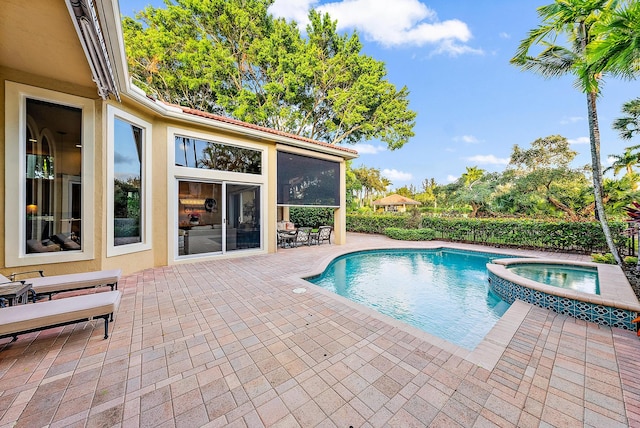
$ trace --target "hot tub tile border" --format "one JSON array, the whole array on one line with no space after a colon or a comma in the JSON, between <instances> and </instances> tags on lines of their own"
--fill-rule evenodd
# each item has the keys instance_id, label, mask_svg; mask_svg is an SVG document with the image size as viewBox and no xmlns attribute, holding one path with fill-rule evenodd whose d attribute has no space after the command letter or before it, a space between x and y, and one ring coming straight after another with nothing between
<instances>
[{"instance_id":1,"label":"hot tub tile border","mask_svg":"<svg viewBox=\"0 0 640 428\"><path fill-rule=\"evenodd\" d=\"M579 319L611 327L616 327L636 332L637 326L631 321L638 316L638 312L595 303L577 300L545 293L539 290L533 290L500 277L492 272L488 272L490 289L508 303L512 304L516 299L521 300L536 306Z\"/></svg>"}]
</instances>

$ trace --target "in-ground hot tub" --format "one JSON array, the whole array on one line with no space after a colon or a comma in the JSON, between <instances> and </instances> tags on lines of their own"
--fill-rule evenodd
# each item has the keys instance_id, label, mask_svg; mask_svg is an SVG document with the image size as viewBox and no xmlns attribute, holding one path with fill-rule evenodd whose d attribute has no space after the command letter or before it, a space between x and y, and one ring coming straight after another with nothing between
<instances>
[{"instance_id":1,"label":"in-ground hot tub","mask_svg":"<svg viewBox=\"0 0 640 428\"><path fill-rule=\"evenodd\" d=\"M497 259L487 264L490 289L508 303L512 303L517 299L548 309L583 320L597 323L603 325L637 331L637 326L632 322L640 312L640 304L620 267L616 265L607 265L584 262L528 258L509 258L507 259ZM518 266L525 266L535 271L535 265L540 265L540 271L559 272L571 270L570 268L595 270L599 293L547 284L516 274ZM554 270L554 265L559 267Z\"/></svg>"},{"instance_id":2,"label":"in-ground hot tub","mask_svg":"<svg viewBox=\"0 0 640 428\"><path fill-rule=\"evenodd\" d=\"M516 274L525 278L551 286L593 294L600 295L597 267L569 265L565 264L539 263L528 263L510 263L506 265L507 269Z\"/></svg>"}]
</instances>

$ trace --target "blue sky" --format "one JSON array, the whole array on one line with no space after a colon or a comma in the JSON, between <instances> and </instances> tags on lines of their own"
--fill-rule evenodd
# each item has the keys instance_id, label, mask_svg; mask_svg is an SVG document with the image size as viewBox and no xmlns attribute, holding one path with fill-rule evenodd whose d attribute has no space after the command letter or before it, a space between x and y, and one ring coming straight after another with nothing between
<instances>
[{"instance_id":1,"label":"blue sky","mask_svg":"<svg viewBox=\"0 0 640 428\"><path fill-rule=\"evenodd\" d=\"M451 182L465 172L465 167L476 166L490 172L504 170L514 144L526 147L536 139L555 134L565 136L579 154L574 165L590 164L586 96L574 88L571 76L548 80L529 72L524 72L509 64L521 39L539 23L536 8L552 1L512 0L494 0L483 2L475 0L392 0L349 0L337 1L301 0L276 0L270 10L274 15L296 20L303 28L310 7L331 13L341 31L357 31L364 45L363 52L386 63L389 80L398 87L407 86L410 92L410 108L417 112L415 135L402 149L387 151L385 143L369 141L353 146L361 155L353 164L378 168L392 183L392 189L412 184L419 189L424 179L434 178L440 184ZM639 144L638 140L622 141L611 128L612 121L620 116L621 104L640 95L638 83L607 78L598 105L603 166L609 165L608 154L621 154L628 145ZM149 4L158 7L164 6L162 0L120 0L121 14L131 16Z\"/></svg>"}]
</instances>

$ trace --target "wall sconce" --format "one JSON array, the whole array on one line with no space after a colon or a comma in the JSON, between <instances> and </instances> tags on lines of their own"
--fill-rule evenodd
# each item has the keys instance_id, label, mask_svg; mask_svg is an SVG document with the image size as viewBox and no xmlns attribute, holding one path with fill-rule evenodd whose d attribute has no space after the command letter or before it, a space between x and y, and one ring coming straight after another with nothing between
<instances>
[{"instance_id":1,"label":"wall sconce","mask_svg":"<svg viewBox=\"0 0 640 428\"><path fill-rule=\"evenodd\" d=\"M26 214L30 216L37 214L37 205L33 204L28 204L26 207Z\"/></svg>"}]
</instances>

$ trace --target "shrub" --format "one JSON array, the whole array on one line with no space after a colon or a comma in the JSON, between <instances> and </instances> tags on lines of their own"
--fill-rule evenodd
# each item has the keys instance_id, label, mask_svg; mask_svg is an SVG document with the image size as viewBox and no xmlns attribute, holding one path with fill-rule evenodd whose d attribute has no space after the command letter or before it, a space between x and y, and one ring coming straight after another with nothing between
<instances>
[{"instance_id":1,"label":"shrub","mask_svg":"<svg viewBox=\"0 0 640 428\"><path fill-rule=\"evenodd\" d=\"M410 241L426 241L434 239L435 233L433 230L425 228L417 229L409 229L397 228L393 227L391 228L387 228L384 230L384 234L392 239Z\"/></svg>"},{"instance_id":2,"label":"shrub","mask_svg":"<svg viewBox=\"0 0 640 428\"><path fill-rule=\"evenodd\" d=\"M347 231L366 233L384 234L384 229L392 227L408 229L406 222L406 216L402 215L392 215L388 214L378 215L362 215L352 214L347 216Z\"/></svg>"},{"instance_id":3,"label":"shrub","mask_svg":"<svg viewBox=\"0 0 640 428\"><path fill-rule=\"evenodd\" d=\"M422 224L422 217L421 213L418 209L414 208L408 212L408 217L406 221L407 228L412 229L417 229L421 228Z\"/></svg>"},{"instance_id":4,"label":"shrub","mask_svg":"<svg viewBox=\"0 0 640 428\"><path fill-rule=\"evenodd\" d=\"M485 219L439 218L425 217L422 222L423 226L434 230L438 239L461 241L495 245L496 244L534 248L542 248L563 251L573 251L587 254L600 251L604 251L608 248L600 224L596 222L547 221L523 219ZM621 249L628 241L622 233L625 228L624 222L613 222L609 224L616 244Z\"/></svg>"},{"instance_id":5,"label":"shrub","mask_svg":"<svg viewBox=\"0 0 640 428\"><path fill-rule=\"evenodd\" d=\"M624 263L628 265L637 265L638 263L638 257L636 256L626 256L624 259Z\"/></svg>"},{"instance_id":6,"label":"shrub","mask_svg":"<svg viewBox=\"0 0 640 428\"><path fill-rule=\"evenodd\" d=\"M611 264L616 264L614 257L611 253L607 253L601 254L595 253L591 255L592 261L596 263Z\"/></svg>"},{"instance_id":7,"label":"shrub","mask_svg":"<svg viewBox=\"0 0 640 428\"><path fill-rule=\"evenodd\" d=\"M290 221L294 223L298 227L308 227L317 228L322 225L334 225L334 209L321 207L316 208L312 207L291 207L289 214Z\"/></svg>"},{"instance_id":8,"label":"shrub","mask_svg":"<svg viewBox=\"0 0 640 428\"><path fill-rule=\"evenodd\" d=\"M580 222L550 221L523 219L480 219L458 218L424 217L421 220L421 227L433 230L435 234L434 239L468 242L489 245L500 245L527 248L536 248L589 254L597 252L606 252L608 248L600 224L596 222ZM355 232L384 234L385 228L394 228L411 229L416 217L410 214L398 215L382 214L361 215L351 213L346 216L348 231ZM616 245L622 249L630 240L622 234L627 227L624 222L611 222L610 227Z\"/></svg>"}]
</instances>

